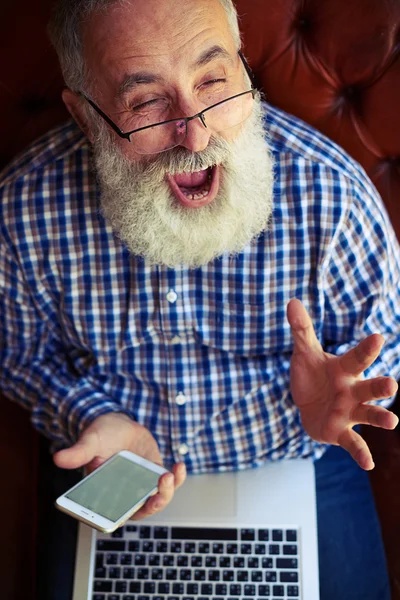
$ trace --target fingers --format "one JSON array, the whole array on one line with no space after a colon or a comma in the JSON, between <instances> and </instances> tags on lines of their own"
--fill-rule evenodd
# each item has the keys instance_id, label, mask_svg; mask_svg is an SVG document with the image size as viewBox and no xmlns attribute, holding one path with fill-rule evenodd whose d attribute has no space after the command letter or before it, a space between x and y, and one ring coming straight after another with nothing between
<instances>
[{"instance_id":1,"label":"fingers","mask_svg":"<svg viewBox=\"0 0 400 600\"><path fill-rule=\"evenodd\" d=\"M340 436L338 441L339 445L349 452L352 457L363 470L372 470L375 466L368 446L362 437L352 429L346 429Z\"/></svg>"},{"instance_id":2,"label":"fingers","mask_svg":"<svg viewBox=\"0 0 400 600\"><path fill-rule=\"evenodd\" d=\"M162 511L171 501L174 495L175 490L179 488L182 485L186 478L186 468L183 462L173 466L172 473L167 473L161 476L159 480L157 494L148 499L144 506L137 511L132 517L132 520L137 520L145 518Z\"/></svg>"},{"instance_id":3,"label":"fingers","mask_svg":"<svg viewBox=\"0 0 400 600\"><path fill-rule=\"evenodd\" d=\"M292 299L287 306L287 317L292 333L295 346L293 350L300 352L307 352L311 350L321 351L322 349L317 337L311 320L305 308L299 299Z\"/></svg>"},{"instance_id":4,"label":"fingers","mask_svg":"<svg viewBox=\"0 0 400 600\"><path fill-rule=\"evenodd\" d=\"M390 398L396 394L398 387L397 381L390 377L379 377L370 379L357 382L354 387L355 398L360 402L367 402L381 399Z\"/></svg>"},{"instance_id":5,"label":"fingers","mask_svg":"<svg viewBox=\"0 0 400 600\"><path fill-rule=\"evenodd\" d=\"M64 449L54 454L53 459L56 466L66 469L75 469L84 466L91 462L96 455L98 450L96 441L94 436L87 435L83 440L82 438L73 446L67 449Z\"/></svg>"},{"instance_id":6,"label":"fingers","mask_svg":"<svg viewBox=\"0 0 400 600\"><path fill-rule=\"evenodd\" d=\"M363 424L390 430L394 430L399 421L398 417L393 413L385 408L380 406L370 405L360 405L354 408L352 416L352 420L358 424Z\"/></svg>"},{"instance_id":7,"label":"fingers","mask_svg":"<svg viewBox=\"0 0 400 600\"><path fill-rule=\"evenodd\" d=\"M355 376L360 374L368 368L376 359L378 357L384 343L384 338L379 334L372 334L363 340L356 346L343 355L339 357L339 363L342 370L345 374Z\"/></svg>"}]
</instances>

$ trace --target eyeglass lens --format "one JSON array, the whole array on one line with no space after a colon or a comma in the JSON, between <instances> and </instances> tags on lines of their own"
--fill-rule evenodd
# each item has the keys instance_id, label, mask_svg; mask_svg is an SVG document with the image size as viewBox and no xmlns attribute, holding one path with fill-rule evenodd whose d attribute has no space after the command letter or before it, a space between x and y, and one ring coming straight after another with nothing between
<instances>
[{"instance_id":1,"label":"eyeglass lens","mask_svg":"<svg viewBox=\"0 0 400 600\"><path fill-rule=\"evenodd\" d=\"M194 125L192 122L186 123L185 119L171 121L170 123L156 124L152 127L139 131L134 132L130 138L136 152L143 154L151 154L165 151L181 144L184 140L187 134L187 128ZM230 99L204 111L204 120L211 133L217 134L239 125L245 121L249 116L251 112L253 97L251 93L249 93ZM131 130L138 128L139 120L133 117L129 124Z\"/></svg>"}]
</instances>

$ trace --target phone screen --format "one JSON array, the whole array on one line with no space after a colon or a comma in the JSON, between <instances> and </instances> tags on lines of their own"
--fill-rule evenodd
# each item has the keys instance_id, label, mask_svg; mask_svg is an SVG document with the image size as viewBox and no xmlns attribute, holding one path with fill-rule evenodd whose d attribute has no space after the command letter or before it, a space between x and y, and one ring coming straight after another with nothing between
<instances>
[{"instance_id":1,"label":"phone screen","mask_svg":"<svg viewBox=\"0 0 400 600\"><path fill-rule=\"evenodd\" d=\"M121 456L117 456L104 467L95 472L91 477L84 481L71 491L67 493L65 497L100 515L105 518L115 522L152 490L157 484L160 475Z\"/></svg>"}]
</instances>

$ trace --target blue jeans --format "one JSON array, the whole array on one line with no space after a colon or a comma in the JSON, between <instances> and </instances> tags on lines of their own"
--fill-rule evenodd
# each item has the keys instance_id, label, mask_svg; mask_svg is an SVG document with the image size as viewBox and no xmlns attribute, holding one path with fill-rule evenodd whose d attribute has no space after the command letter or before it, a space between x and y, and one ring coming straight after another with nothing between
<instances>
[{"instance_id":1,"label":"blue jeans","mask_svg":"<svg viewBox=\"0 0 400 600\"><path fill-rule=\"evenodd\" d=\"M359 468L347 452L338 447L330 447L323 457L315 463L317 501L319 558L321 600L390 600L390 589L379 523L367 473ZM54 499L78 480L78 474L58 469L48 460L44 468L49 470L44 479L52 486L48 507L44 509L46 529L42 531L38 570L38 599L43 600L71 600L77 528L77 521L53 508Z\"/></svg>"},{"instance_id":2,"label":"blue jeans","mask_svg":"<svg viewBox=\"0 0 400 600\"><path fill-rule=\"evenodd\" d=\"M349 454L341 448L332 446L319 461L315 463L317 497L318 535L320 579L320 600L390 600L390 588L380 527L370 486L368 474L357 466Z\"/></svg>"}]
</instances>

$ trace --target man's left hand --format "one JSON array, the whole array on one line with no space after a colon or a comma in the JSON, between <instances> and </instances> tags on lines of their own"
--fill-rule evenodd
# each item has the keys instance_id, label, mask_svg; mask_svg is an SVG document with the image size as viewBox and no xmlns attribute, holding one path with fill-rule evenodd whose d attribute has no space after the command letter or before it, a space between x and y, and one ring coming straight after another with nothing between
<instances>
[{"instance_id":1,"label":"man's left hand","mask_svg":"<svg viewBox=\"0 0 400 600\"><path fill-rule=\"evenodd\" d=\"M382 406L367 404L372 401L391 397L396 393L398 386L395 380L389 377L379 377L367 380L363 380L363 373L378 357L384 342L383 337L379 334L370 335L342 356L336 356L325 352L316 336L312 322L305 308L299 300L293 299L288 303L287 314L294 341L294 349L291 361L291 390L294 401L300 412L304 429L313 440L329 444L339 445L348 451L362 469L371 470L374 466L371 453L365 441L353 428L356 424L366 424L391 430L397 426L399 420L397 416Z\"/></svg>"}]
</instances>

